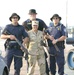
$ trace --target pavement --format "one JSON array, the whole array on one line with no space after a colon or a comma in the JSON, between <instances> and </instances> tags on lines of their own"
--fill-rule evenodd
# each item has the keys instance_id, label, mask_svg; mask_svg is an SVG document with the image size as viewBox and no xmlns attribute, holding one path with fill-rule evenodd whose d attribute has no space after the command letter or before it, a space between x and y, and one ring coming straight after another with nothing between
<instances>
[{"instance_id":1,"label":"pavement","mask_svg":"<svg viewBox=\"0 0 74 75\"><path fill-rule=\"evenodd\" d=\"M70 75L74 75L74 70L69 69L67 62L67 56L70 49L74 49L74 47L71 45L66 45L66 47L64 51L65 53L65 60L66 62L65 67L65 71L64 69L65 73L65 74ZM23 57L23 67L21 69L21 74L19 75L27 75L27 65L25 59ZM4 57L5 56L5 52L4 45L5 40L1 39L0 40L0 49L2 52L2 56ZM13 75L14 73L14 62L12 62L10 70L10 75ZM39 75L39 68L36 62L35 72L34 75ZM56 72L56 75L58 75L58 72ZM58 71L58 68L57 69Z\"/></svg>"}]
</instances>

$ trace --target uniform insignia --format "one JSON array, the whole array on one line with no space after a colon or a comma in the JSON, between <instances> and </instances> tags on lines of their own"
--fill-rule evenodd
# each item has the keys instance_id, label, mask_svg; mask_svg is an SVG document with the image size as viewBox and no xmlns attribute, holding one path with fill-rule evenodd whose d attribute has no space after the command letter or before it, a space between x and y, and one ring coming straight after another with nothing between
<instances>
[{"instance_id":1,"label":"uniform insignia","mask_svg":"<svg viewBox=\"0 0 74 75\"><path fill-rule=\"evenodd\" d=\"M31 23L26 23L29 24L33 24Z\"/></svg>"},{"instance_id":2,"label":"uniform insignia","mask_svg":"<svg viewBox=\"0 0 74 75\"><path fill-rule=\"evenodd\" d=\"M60 27L57 27L57 30L60 30Z\"/></svg>"},{"instance_id":3,"label":"uniform insignia","mask_svg":"<svg viewBox=\"0 0 74 75\"><path fill-rule=\"evenodd\" d=\"M60 30L59 26L57 29Z\"/></svg>"}]
</instances>

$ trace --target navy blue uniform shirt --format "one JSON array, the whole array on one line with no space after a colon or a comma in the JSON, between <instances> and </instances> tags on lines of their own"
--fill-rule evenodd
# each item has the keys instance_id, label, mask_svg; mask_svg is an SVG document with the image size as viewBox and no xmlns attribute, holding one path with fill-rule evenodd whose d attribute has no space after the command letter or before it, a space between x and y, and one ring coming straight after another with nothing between
<instances>
[{"instance_id":1,"label":"navy blue uniform shirt","mask_svg":"<svg viewBox=\"0 0 74 75\"><path fill-rule=\"evenodd\" d=\"M23 21L23 25L26 30L31 30L32 28L32 21L29 19L27 19L24 23ZM43 27L44 28L46 29L47 27L44 21L40 19L36 18L37 21L39 21L39 25L38 30L43 31Z\"/></svg>"},{"instance_id":2,"label":"navy blue uniform shirt","mask_svg":"<svg viewBox=\"0 0 74 75\"><path fill-rule=\"evenodd\" d=\"M55 38L53 39L57 39L61 37L62 36L68 36L66 29L66 28L63 24L59 23L57 24L59 25L55 26L52 24L54 23L50 24L48 29L45 31L50 35L51 35ZM52 42L52 41L48 39L48 44L51 44Z\"/></svg>"},{"instance_id":3,"label":"navy blue uniform shirt","mask_svg":"<svg viewBox=\"0 0 74 75\"><path fill-rule=\"evenodd\" d=\"M23 26L18 24L19 25L15 26L11 24L8 25L7 24L5 28L2 33L3 34L8 35L8 34L4 32L8 31L7 32L11 34L9 35L13 35L21 42L22 42L22 38L28 37L28 35Z\"/></svg>"}]
</instances>

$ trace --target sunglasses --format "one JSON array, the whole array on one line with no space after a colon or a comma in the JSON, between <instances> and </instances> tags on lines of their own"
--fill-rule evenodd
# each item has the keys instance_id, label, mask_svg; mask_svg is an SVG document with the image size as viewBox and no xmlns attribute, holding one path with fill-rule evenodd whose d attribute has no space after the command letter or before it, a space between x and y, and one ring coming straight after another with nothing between
<instances>
[{"instance_id":1,"label":"sunglasses","mask_svg":"<svg viewBox=\"0 0 74 75\"><path fill-rule=\"evenodd\" d=\"M13 19L17 19L19 17L12 17Z\"/></svg>"},{"instance_id":2,"label":"sunglasses","mask_svg":"<svg viewBox=\"0 0 74 75\"><path fill-rule=\"evenodd\" d=\"M60 18L57 17L52 19L56 19L56 20Z\"/></svg>"}]
</instances>

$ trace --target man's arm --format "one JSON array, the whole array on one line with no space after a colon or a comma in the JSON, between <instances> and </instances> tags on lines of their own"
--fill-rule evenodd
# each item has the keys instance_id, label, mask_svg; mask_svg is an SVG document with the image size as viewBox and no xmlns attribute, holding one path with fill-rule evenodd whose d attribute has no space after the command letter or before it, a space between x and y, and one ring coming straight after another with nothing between
<instances>
[{"instance_id":1,"label":"man's arm","mask_svg":"<svg viewBox=\"0 0 74 75\"><path fill-rule=\"evenodd\" d=\"M9 39L10 37L10 35L6 35L2 34L1 37L1 39Z\"/></svg>"},{"instance_id":2,"label":"man's arm","mask_svg":"<svg viewBox=\"0 0 74 75\"><path fill-rule=\"evenodd\" d=\"M22 24L25 29L26 26L26 22L23 22Z\"/></svg>"},{"instance_id":3,"label":"man's arm","mask_svg":"<svg viewBox=\"0 0 74 75\"><path fill-rule=\"evenodd\" d=\"M54 44L58 42L63 41L68 37L68 34L65 26L63 24L61 27L61 32L62 36L57 39L55 39L51 42Z\"/></svg>"},{"instance_id":4,"label":"man's arm","mask_svg":"<svg viewBox=\"0 0 74 75\"><path fill-rule=\"evenodd\" d=\"M47 27L46 23L42 20L42 22L43 28L47 29Z\"/></svg>"},{"instance_id":5,"label":"man's arm","mask_svg":"<svg viewBox=\"0 0 74 75\"><path fill-rule=\"evenodd\" d=\"M54 37L48 34L43 36L45 37L43 38L47 39L54 40Z\"/></svg>"},{"instance_id":6,"label":"man's arm","mask_svg":"<svg viewBox=\"0 0 74 75\"><path fill-rule=\"evenodd\" d=\"M27 49L27 45L29 41L29 37L27 37L23 39L23 44Z\"/></svg>"},{"instance_id":7,"label":"man's arm","mask_svg":"<svg viewBox=\"0 0 74 75\"><path fill-rule=\"evenodd\" d=\"M8 35L2 34L1 37L1 39L8 39L15 40L16 37L13 35Z\"/></svg>"},{"instance_id":8,"label":"man's arm","mask_svg":"<svg viewBox=\"0 0 74 75\"><path fill-rule=\"evenodd\" d=\"M55 44L58 42L63 41L66 39L66 36L61 36L60 38L56 39L53 40L52 43Z\"/></svg>"},{"instance_id":9,"label":"man's arm","mask_svg":"<svg viewBox=\"0 0 74 75\"><path fill-rule=\"evenodd\" d=\"M26 21L22 23L22 25L27 32L29 30L27 26L27 22Z\"/></svg>"},{"instance_id":10,"label":"man's arm","mask_svg":"<svg viewBox=\"0 0 74 75\"><path fill-rule=\"evenodd\" d=\"M61 37L56 40L58 41L63 41L68 37L64 36L61 36Z\"/></svg>"}]
</instances>

